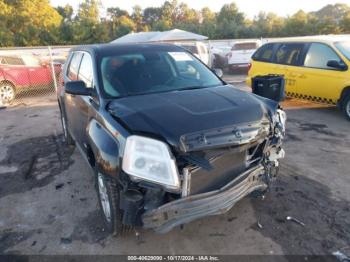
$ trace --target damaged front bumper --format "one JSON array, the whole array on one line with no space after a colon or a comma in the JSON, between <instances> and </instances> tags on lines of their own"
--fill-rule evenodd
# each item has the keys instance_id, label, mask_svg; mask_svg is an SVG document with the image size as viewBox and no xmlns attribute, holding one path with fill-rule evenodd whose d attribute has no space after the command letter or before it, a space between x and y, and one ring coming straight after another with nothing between
<instances>
[{"instance_id":1,"label":"damaged front bumper","mask_svg":"<svg viewBox=\"0 0 350 262\"><path fill-rule=\"evenodd\" d=\"M224 214L234 206L236 202L237 202L252 192L258 190L265 191L268 186L268 182L266 178L267 174L266 169L262 164L258 166L250 169L241 174L230 183L218 190L200 194L188 196L175 201L173 201L143 214L142 219L144 228L151 228L160 233L165 233L179 225L187 223L200 218L213 215Z\"/></svg>"}]
</instances>

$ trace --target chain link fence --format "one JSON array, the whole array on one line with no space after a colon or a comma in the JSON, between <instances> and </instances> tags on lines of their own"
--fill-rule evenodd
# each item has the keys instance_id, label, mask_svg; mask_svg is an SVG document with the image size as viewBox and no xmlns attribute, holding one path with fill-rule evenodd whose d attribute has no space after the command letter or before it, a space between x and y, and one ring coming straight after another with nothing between
<instances>
[{"instance_id":1,"label":"chain link fence","mask_svg":"<svg viewBox=\"0 0 350 262\"><path fill-rule=\"evenodd\" d=\"M59 79L70 48L65 46L66 47L49 47L27 48L0 49L0 106L34 105L37 103L44 101L48 101L56 99L56 90L58 85L62 84Z\"/></svg>"}]
</instances>

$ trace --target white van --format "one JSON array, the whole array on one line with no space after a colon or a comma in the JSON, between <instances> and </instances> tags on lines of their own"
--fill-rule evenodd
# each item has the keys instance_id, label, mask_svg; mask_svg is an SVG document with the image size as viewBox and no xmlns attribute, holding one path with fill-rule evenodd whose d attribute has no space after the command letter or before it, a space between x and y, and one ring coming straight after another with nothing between
<instances>
[{"instance_id":1,"label":"white van","mask_svg":"<svg viewBox=\"0 0 350 262\"><path fill-rule=\"evenodd\" d=\"M248 68L250 63L251 59L252 56L255 52L261 45L261 41L259 40L253 40L251 41L242 41L234 43L234 44L231 50L227 55L228 59L228 67L233 71L236 69L243 69Z\"/></svg>"},{"instance_id":2,"label":"white van","mask_svg":"<svg viewBox=\"0 0 350 262\"><path fill-rule=\"evenodd\" d=\"M179 46L187 50L193 54L198 58L204 63L209 66L210 59L209 54L208 48L207 48L206 44L205 44L201 42L175 42L174 44Z\"/></svg>"}]
</instances>

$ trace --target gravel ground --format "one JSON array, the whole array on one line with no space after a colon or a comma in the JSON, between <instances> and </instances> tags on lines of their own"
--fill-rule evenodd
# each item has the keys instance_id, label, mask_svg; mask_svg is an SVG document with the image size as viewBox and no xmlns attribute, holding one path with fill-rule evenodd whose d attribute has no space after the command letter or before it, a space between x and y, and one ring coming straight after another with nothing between
<instances>
[{"instance_id":1,"label":"gravel ground","mask_svg":"<svg viewBox=\"0 0 350 262\"><path fill-rule=\"evenodd\" d=\"M297 100L289 100L283 103L288 115L288 134L285 142L286 156L281 165L279 179L264 199L245 198L225 215L202 219L186 225L183 229L177 228L165 235L156 234L150 231L140 230L138 237L132 232L122 238L114 238L107 235L102 226L91 172L77 150L67 147L63 143L58 109L54 97L42 97L34 102L24 102L25 106L21 105L0 111L0 254L180 254L251 254L266 255L270 254L291 255L328 255L338 250L350 256L350 169L348 163L350 156L350 125L336 108L328 107ZM242 76L232 76L230 81L235 83L239 89L247 89L242 81ZM286 216L292 216L303 222L305 226L286 220Z\"/></svg>"}]
</instances>

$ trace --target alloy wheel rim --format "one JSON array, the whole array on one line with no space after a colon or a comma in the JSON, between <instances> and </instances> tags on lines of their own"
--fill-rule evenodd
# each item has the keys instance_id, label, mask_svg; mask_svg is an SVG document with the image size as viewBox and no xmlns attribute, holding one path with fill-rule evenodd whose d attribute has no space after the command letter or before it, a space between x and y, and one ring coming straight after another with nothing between
<instances>
[{"instance_id":1,"label":"alloy wheel rim","mask_svg":"<svg viewBox=\"0 0 350 262\"><path fill-rule=\"evenodd\" d=\"M110 222L111 220L111 209L106 187L102 174L99 173L98 176L98 185L100 200L104 215L107 221Z\"/></svg>"},{"instance_id":2,"label":"alloy wheel rim","mask_svg":"<svg viewBox=\"0 0 350 262\"><path fill-rule=\"evenodd\" d=\"M12 87L13 86L7 85L5 84L0 87L0 99L4 102L9 102L13 100L14 98L14 91Z\"/></svg>"}]
</instances>

